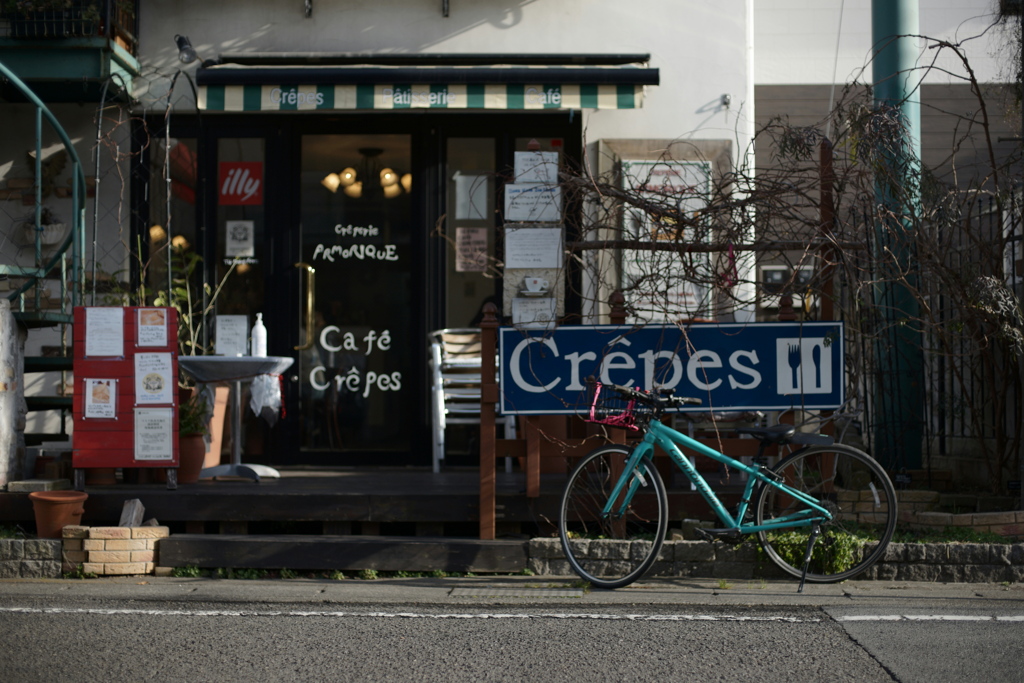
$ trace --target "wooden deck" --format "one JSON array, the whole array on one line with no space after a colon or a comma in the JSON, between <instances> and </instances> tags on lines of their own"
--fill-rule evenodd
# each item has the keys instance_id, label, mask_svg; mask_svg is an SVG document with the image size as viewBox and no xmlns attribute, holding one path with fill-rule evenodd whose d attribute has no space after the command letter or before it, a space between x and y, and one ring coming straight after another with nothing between
<instances>
[{"instance_id":1,"label":"wooden deck","mask_svg":"<svg viewBox=\"0 0 1024 683\"><path fill-rule=\"evenodd\" d=\"M479 518L479 471L474 468L433 473L427 468L323 468L281 467L279 479L264 478L258 483L243 479L209 480L168 490L164 484L118 484L84 487L87 494L83 525L117 525L125 501L138 498L146 508L145 519L153 518L176 533L237 534L318 534L477 537ZM564 475L540 475L540 496L527 498L525 473L496 473L498 538L552 534L564 480ZM0 523L18 524L30 532L34 529L34 514L26 493L0 493ZM686 486L670 486L671 519L711 519L704 501ZM723 490L726 506L736 502L730 486Z\"/></svg>"}]
</instances>

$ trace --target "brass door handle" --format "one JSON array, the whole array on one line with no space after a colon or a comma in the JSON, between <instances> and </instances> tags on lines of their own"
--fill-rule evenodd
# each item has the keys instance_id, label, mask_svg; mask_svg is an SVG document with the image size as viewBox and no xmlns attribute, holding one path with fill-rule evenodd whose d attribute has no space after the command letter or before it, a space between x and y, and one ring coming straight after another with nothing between
<instances>
[{"instance_id":1,"label":"brass door handle","mask_svg":"<svg viewBox=\"0 0 1024 683\"><path fill-rule=\"evenodd\" d=\"M315 268L304 262L299 262L295 264L295 268L305 269L307 274L306 299L306 321L305 342L294 347L295 350L307 350L313 347L315 340L315 316L314 312L315 306Z\"/></svg>"}]
</instances>

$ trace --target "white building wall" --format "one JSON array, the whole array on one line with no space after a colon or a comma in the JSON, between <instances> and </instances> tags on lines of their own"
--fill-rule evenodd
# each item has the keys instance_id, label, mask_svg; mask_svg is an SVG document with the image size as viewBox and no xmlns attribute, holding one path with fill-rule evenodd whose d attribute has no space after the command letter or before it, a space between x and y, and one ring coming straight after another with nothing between
<instances>
[{"instance_id":1,"label":"white building wall","mask_svg":"<svg viewBox=\"0 0 1024 683\"><path fill-rule=\"evenodd\" d=\"M756 0L754 14L756 57L755 80L758 85L847 83L856 80L870 82L870 62L872 50L871 15L872 0ZM997 26L998 0L919 0L920 35L955 43L963 41L970 63L981 83L1005 81L1008 59L1000 57L1003 30ZM963 66L947 51L938 57L936 65L957 74L964 74ZM925 83L958 82L955 78L934 68L925 75ZM936 50L922 50L922 65L930 64L936 55Z\"/></svg>"},{"instance_id":2,"label":"white building wall","mask_svg":"<svg viewBox=\"0 0 1024 683\"><path fill-rule=\"evenodd\" d=\"M673 139L681 137L736 140L737 112L753 109L745 102L749 75L745 60L747 0L644 0L628 3L617 0L482 0L452 3L449 17L442 17L440 0L376 0L372 2L314 2L312 19L303 16L303 3L275 0L233 1L183 0L176 2L146 2L142 10L140 34L141 58L146 74L138 94L149 107L159 107L171 76L179 67L173 35L187 35L202 58L211 59L224 52L345 52L401 54L440 53L651 53L651 66L660 69L661 85L649 87L643 110L584 112L587 139L616 138ZM182 109L191 107L187 84L179 82L174 91ZM730 110L720 105L723 93L733 97ZM182 68L193 74L198 63Z\"/></svg>"}]
</instances>

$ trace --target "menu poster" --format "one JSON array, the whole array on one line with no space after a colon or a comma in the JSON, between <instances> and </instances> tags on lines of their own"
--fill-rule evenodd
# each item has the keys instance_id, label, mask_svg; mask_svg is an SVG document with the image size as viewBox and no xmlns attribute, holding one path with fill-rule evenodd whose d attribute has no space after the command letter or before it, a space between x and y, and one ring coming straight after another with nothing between
<instances>
[{"instance_id":1,"label":"menu poster","mask_svg":"<svg viewBox=\"0 0 1024 683\"><path fill-rule=\"evenodd\" d=\"M226 356L247 356L248 315L217 315L215 322L215 354Z\"/></svg>"},{"instance_id":2,"label":"menu poster","mask_svg":"<svg viewBox=\"0 0 1024 683\"><path fill-rule=\"evenodd\" d=\"M137 346L161 347L168 346L168 325L166 309L158 308L141 308L137 310L138 316Z\"/></svg>"},{"instance_id":3,"label":"menu poster","mask_svg":"<svg viewBox=\"0 0 1024 683\"><path fill-rule=\"evenodd\" d=\"M172 355L168 353L137 353L134 358L135 362L135 390L136 404L173 404L174 394L176 387L176 379L173 372Z\"/></svg>"},{"instance_id":4,"label":"menu poster","mask_svg":"<svg viewBox=\"0 0 1024 683\"><path fill-rule=\"evenodd\" d=\"M562 232L560 228L507 228L505 235L505 268L560 268L562 264Z\"/></svg>"},{"instance_id":5,"label":"menu poster","mask_svg":"<svg viewBox=\"0 0 1024 683\"><path fill-rule=\"evenodd\" d=\"M136 408L134 412L134 460L150 461L173 460L173 443L174 413L173 408Z\"/></svg>"},{"instance_id":6,"label":"menu poster","mask_svg":"<svg viewBox=\"0 0 1024 683\"><path fill-rule=\"evenodd\" d=\"M111 419L117 419L116 408L117 379L85 379L84 404L84 418Z\"/></svg>"},{"instance_id":7,"label":"menu poster","mask_svg":"<svg viewBox=\"0 0 1024 683\"><path fill-rule=\"evenodd\" d=\"M85 311L85 357L108 357L119 358L124 356L124 309L119 307L87 307Z\"/></svg>"}]
</instances>

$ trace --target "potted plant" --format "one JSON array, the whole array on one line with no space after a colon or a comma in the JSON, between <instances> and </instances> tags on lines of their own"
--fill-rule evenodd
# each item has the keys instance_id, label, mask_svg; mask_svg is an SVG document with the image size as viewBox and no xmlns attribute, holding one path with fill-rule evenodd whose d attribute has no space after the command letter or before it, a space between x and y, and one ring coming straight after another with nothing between
<instances>
[{"instance_id":1,"label":"potted plant","mask_svg":"<svg viewBox=\"0 0 1024 683\"><path fill-rule=\"evenodd\" d=\"M179 459L178 482L185 484L196 483L204 466L206 450L205 437L207 433L207 404L200 395L194 393L191 397L179 405L178 412L179 442Z\"/></svg>"}]
</instances>

